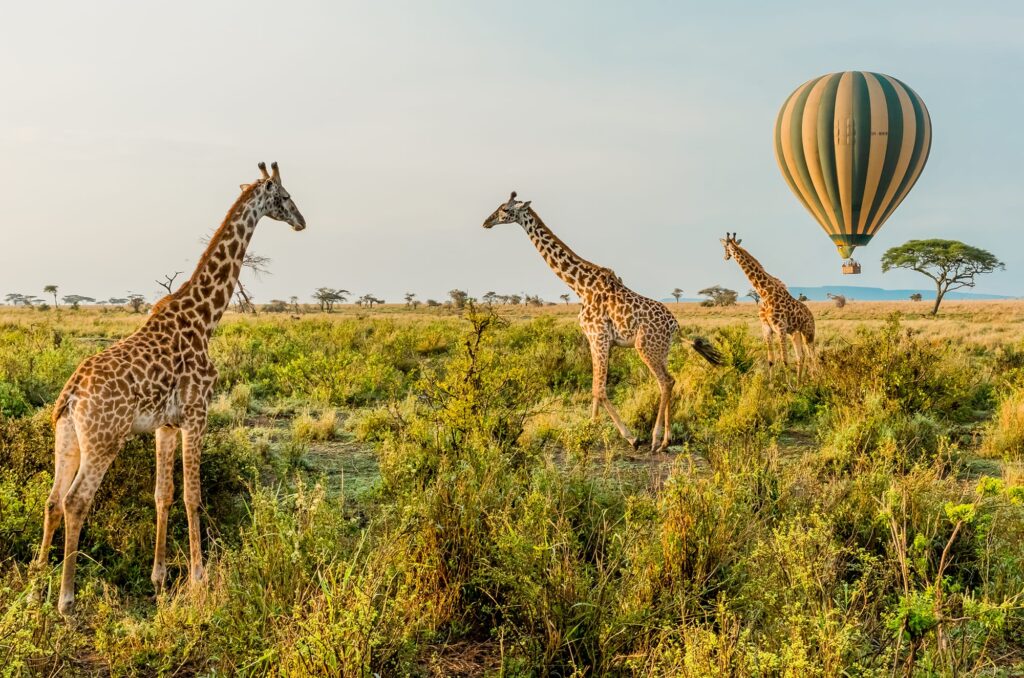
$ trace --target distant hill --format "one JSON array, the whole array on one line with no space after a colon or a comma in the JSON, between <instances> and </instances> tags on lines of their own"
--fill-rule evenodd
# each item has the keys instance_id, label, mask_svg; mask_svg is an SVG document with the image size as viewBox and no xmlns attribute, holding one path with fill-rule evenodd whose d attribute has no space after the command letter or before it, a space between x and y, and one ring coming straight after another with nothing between
<instances>
[{"instance_id":1,"label":"distant hill","mask_svg":"<svg viewBox=\"0 0 1024 678\"><path fill-rule=\"evenodd\" d=\"M787 289L795 296L803 294L811 301L823 301L828 299L827 294L844 295L850 300L873 301L899 301L909 299L911 294L920 293L925 300L935 299L935 290L917 289L899 289L895 290L873 287L831 285L827 286L807 287L794 286ZM955 291L947 293L945 300L995 300L1020 298L1011 296ZM697 298L687 297L682 300L692 302L703 301L703 298ZM741 295L739 302L752 301L743 295L744 291L740 291ZM661 300L667 302L671 302L675 299L670 298Z\"/></svg>"},{"instance_id":2,"label":"distant hill","mask_svg":"<svg viewBox=\"0 0 1024 678\"><path fill-rule=\"evenodd\" d=\"M827 293L844 295L849 299L868 301L907 300L911 294L920 293L923 299L935 299L935 290L917 289L909 289L895 290L873 287L849 286L820 286L818 287L789 287L790 292L795 296L802 294L806 295L810 300L827 300ZM987 300L1010 299L1016 298L1010 296L953 291L945 295L945 300Z\"/></svg>"}]
</instances>

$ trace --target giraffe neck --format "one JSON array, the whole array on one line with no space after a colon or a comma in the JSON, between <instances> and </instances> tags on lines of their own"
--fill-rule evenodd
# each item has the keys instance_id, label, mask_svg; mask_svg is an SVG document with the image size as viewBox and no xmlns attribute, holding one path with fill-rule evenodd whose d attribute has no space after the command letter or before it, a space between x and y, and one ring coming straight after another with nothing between
<instances>
[{"instance_id":1,"label":"giraffe neck","mask_svg":"<svg viewBox=\"0 0 1024 678\"><path fill-rule=\"evenodd\" d=\"M533 210L529 209L522 226L543 258L556 275L572 289L581 299L589 281L603 269L576 254L548 228Z\"/></svg>"},{"instance_id":2,"label":"giraffe neck","mask_svg":"<svg viewBox=\"0 0 1024 678\"><path fill-rule=\"evenodd\" d=\"M172 296L179 301L179 307L185 317L191 317L200 330L209 338L230 303L246 252L257 223L265 213L262 184L257 183L247 188L232 206L221 225L212 237L193 274Z\"/></svg>"},{"instance_id":3,"label":"giraffe neck","mask_svg":"<svg viewBox=\"0 0 1024 678\"><path fill-rule=\"evenodd\" d=\"M756 259L740 246L734 244L733 251L733 256L758 294L765 297L774 291L774 278L767 273L763 267Z\"/></svg>"}]
</instances>

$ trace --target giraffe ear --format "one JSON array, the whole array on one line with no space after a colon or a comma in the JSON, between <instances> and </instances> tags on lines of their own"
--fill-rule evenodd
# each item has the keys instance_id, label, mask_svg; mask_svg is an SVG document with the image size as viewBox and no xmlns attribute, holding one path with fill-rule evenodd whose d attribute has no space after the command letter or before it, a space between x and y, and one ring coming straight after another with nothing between
<instances>
[{"instance_id":1,"label":"giraffe ear","mask_svg":"<svg viewBox=\"0 0 1024 678\"><path fill-rule=\"evenodd\" d=\"M530 207L532 201L526 201L521 204L521 209L526 209Z\"/></svg>"},{"instance_id":2,"label":"giraffe ear","mask_svg":"<svg viewBox=\"0 0 1024 678\"><path fill-rule=\"evenodd\" d=\"M241 185L240 183L240 188L243 192L248 189L251 185L251 184L242 183Z\"/></svg>"},{"instance_id":3,"label":"giraffe ear","mask_svg":"<svg viewBox=\"0 0 1024 678\"><path fill-rule=\"evenodd\" d=\"M738 239L735 241L737 245L741 244L742 243L742 239Z\"/></svg>"}]
</instances>

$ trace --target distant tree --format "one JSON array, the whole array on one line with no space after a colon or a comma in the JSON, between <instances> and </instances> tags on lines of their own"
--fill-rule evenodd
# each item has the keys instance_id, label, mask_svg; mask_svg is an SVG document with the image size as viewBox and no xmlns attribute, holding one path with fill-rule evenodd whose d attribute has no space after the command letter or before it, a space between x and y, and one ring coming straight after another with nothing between
<instances>
[{"instance_id":1,"label":"distant tree","mask_svg":"<svg viewBox=\"0 0 1024 678\"><path fill-rule=\"evenodd\" d=\"M537 295L526 295L525 297L524 304L527 305L537 307L544 305L544 301Z\"/></svg>"},{"instance_id":2,"label":"distant tree","mask_svg":"<svg viewBox=\"0 0 1024 678\"><path fill-rule=\"evenodd\" d=\"M283 300L274 299L264 306L264 311L272 313L282 313L288 311L288 303Z\"/></svg>"},{"instance_id":3,"label":"distant tree","mask_svg":"<svg viewBox=\"0 0 1024 678\"><path fill-rule=\"evenodd\" d=\"M684 291L680 288L676 288L672 290L671 295L675 300L677 304L679 303Z\"/></svg>"},{"instance_id":4,"label":"distant tree","mask_svg":"<svg viewBox=\"0 0 1024 678\"><path fill-rule=\"evenodd\" d=\"M43 289L44 293L53 295L54 304L54 308L58 307L57 295L58 293L58 285L46 285Z\"/></svg>"},{"instance_id":5,"label":"distant tree","mask_svg":"<svg viewBox=\"0 0 1024 678\"><path fill-rule=\"evenodd\" d=\"M833 300L836 307L839 308L843 308L847 303L847 299L845 295L839 294L827 293L826 295L829 299Z\"/></svg>"},{"instance_id":6,"label":"distant tree","mask_svg":"<svg viewBox=\"0 0 1024 678\"><path fill-rule=\"evenodd\" d=\"M38 303L39 299L32 295L26 295L18 293L13 293L6 295L5 300L12 305L32 306Z\"/></svg>"},{"instance_id":7,"label":"distant tree","mask_svg":"<svg viewBox=\"0 0 1024 678\"><path fill-rule=\"evenodd\" d=\"M923 297L921 293L912 293L909 298L913 301L915 302L919 302L921 301Z\"/></svg>"},{"instance_id":8,"label":"distant tree","mask_svg":"<svg viewBox=\"0 0 1024 678\"><path fill-rule=\"evenodd\" d=\"M804 302L808 301L808 297L803 293L799 293L798 298L797 296L798 301Z\"/></svg>"},{"instance_id":9,"label":"distant tree","mask_svg":"<svg viewBox=\"0 0 1024 678\"><path fill-rule=\"evenodd\" d=\"M415 299L411 302L411 306L413 310L416 310L421 303L420 300Z\"/></svg>"},{"instance_id":10,"label":"distant tree","mask_svg":"<svg viewBox=\"0 0 1024 678\"><path fill-rule=\"evenodd\" d=\"M74 310L78 310L83 303L88 304L92 304L96 303L96 299L87 296L79 295L67 295L61 298L64 302L64 303L69 305Z\"/></svg>"},{"instance_id":11,"label":"distant tree","mask_svg":"<svg viewBox=\"0 0 1024 678\"><path fill-rule=\"evenodd\" d=\"M738 296L736 291L717 285L701 290L697 293L708 298L701 304L707 306L730 306L735 304Z\"/></svg>"},{"instance_id":12,"label":"distant tree","mask_svg":"<svg viewBox=\"0 0 1024 678\"><path fill-rule=\"evenodd\" d=\"M508 295L508 303L512 305L519 305L522 301L522 297L516 294Z\"/></svg>"},{"instance_id":13,"label":"distant tree","mask_svg":"<svg viewBox=\"0 0 1024 678\"><path fill-rule=\"evenodd\" d=\"M759 304L761 300L761 296L755 289L749 289L745 296L753 300Z\"/></svg>"},{"instance_id":14,"label":"distant tree","mask_svg":"<svg viewBox=\"0 0 1024 678\"><path fill-rule=\"evenodd\" d=\"M413 303L416 295L415 293L407 292L404 296L405 301L407 306L411 308L415 308Z\"/></svg>"},{"instance_id":15,"label":"distant tree","mask_svg":"<svg viewBox=\"0 0 1024 678\"><path fill-rule=\"evenodd\" d=\"M314 293L313 298L319 302L321 311L332 312L335 303L344 303L347 299L350 292L346 290L341 290L325 287L320 287Z\"/></svg>"},{"instance_id":16,"label":"distant tree","mask_svg":"<svg viewBox=\"0 0 1024 678\"><path fill-rule=\"evenodd\" d=\"M441 305L439 302L433 299L427 299L426 304L429 307L436 307Z\"/></svg>"},{"instance_id":17,"label":"distant tree","mask_svg":"<svg viewBox=\"0 0 1024 678\"><path fill-rule=\"evenodd\" d=\"M452 289L448 294L451 300L452 304L456 309L460 309L464 308L469 297L467 292L457 289Z\"/></svg>"},{"instance_id":18,"label":"distant tree","mask_svg":"<svg viewBox=\"0 0 1024 678\"><path fill-rule=\"evenodd\" d=\"M165 280L163 281L157 280L156 283L167 291L170 295L173 291L172 287L175 279L183 272L177 271L172 275L164 275Z\"/></svg>"},{"instance_id":19,"label":"distant tree","mask_svg":"<svg viewBox=\"0 0 1024 678\"><path fill-rule=\"evenodd\" d=\"M384 300L378 298L371 294L365 294L356 301L360 306L364 305L364 304L370 308L372 308L374 304L383 304Z\"/></svg>"},{"instance_id":20,"label":"distant tree","mask_svg":"<svg viewBox=\"0 0 1024 678\"><path fill-rule=\"evenodd\" d=\"M129 303L129 298L122 298L112 297L107 300L107 304L118 306L123 306Z\"/></svg>"},{"instance_id":21,"label":"distant tree","mask_svg":"<svg viewBox=\"0 0 1024 678\"><path fill-rule=\"evenodd\" d=\"M976 276L1005 268L1005 264L989 251L952 240L930 239L926 240L912 240L885 252L881 259L883 273L898 268L914 270L932 279L936 285L936 298L931 314L936 315L942 300L947 292L966 287L974 287Z\"/></svg>"},{"instance_id":22,"label":"distant tree","mask_svg":"<svg viewBox=\"0 0 1024 678\"><path fill-rule=\"evenodd\" d=\"M488 306L492 305L499 299L499 295L493 291L489 291L482 295L482 299Z\"/></svg>"},{"instance_id":23,"label":"distant tree","mask_svg":"<svg viewBox=\"0 0 1024 678\"><path fill-rule=\"evenodd\" d=\"M570 300L570 295L567 293L565 293L560 295L560 299L562 299L565 304L568 305Z\"/></svg>"},{"instance_id":24,"label":"distant tree","mask_svg":"<svg viewBox=\"0 0 1024 678\"><path fill-rule=\"evenodd\" d=\"M291 306L294 313L299 314L301 311L299 304L299 297L294 295L290 297L289 302Z\"/></svg>"},{"instance_id":25,"label":"distant tree","mask_svg":"<svg viewBox=\"0 0 1024 678\"><path fill-rule=\"evenodd\" d=\"M145 297L141 294L131 292L126 300L127 302L135 313L141 313L144 309L146 305Z\"/></svg>"}]
</instances>

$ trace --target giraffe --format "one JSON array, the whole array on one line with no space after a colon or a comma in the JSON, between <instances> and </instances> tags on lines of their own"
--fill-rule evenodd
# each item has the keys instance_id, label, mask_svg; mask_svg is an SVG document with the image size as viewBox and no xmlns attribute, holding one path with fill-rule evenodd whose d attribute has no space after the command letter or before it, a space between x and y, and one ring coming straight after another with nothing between
<instances>
[{"instance_id":1,"label":"giraffe","mask_svg":"<svg viewBox=\"0 0 1024 678\"><path fill-rule=\"evenodd\" d=\"M530 201L517 201L517 192L512 192L509 200L498 207L483 223L483 227L489 229L498 224L517 223L522 227L553 272L572 289L581 301L580 326L589 343L593 372L591 418L596 420L602 405L619 432L635 450L639 441L628 429L607 396L608 361L612 345L635 348L659 384L660 399L656 421L652 434L651 450L656 453L666 449L670 441L673 378L667 368L667 359L673 338L680 326L665 304L640 295L628 288L614 271L585 260L574 252L547 227L530 205ZM698 338L692 342L694 349L711 363L717 365L721 363L721 356L705 339Z\"/></svg>"},{"instance_id":2,"label":"giraffe","mask_svg":"<svg viewBox=\"0 0 1024 678\"><path fill-rule=\"evenodd\" d=\"M283 186L276 162L268 174L265 163L259 163L261 179L241 186L242 191L202 255L191 278L153 307L152 312L138 331L82 362L64 387L55 404L52 417L55 433L55 479L45 507L43 537L35 566L41 569L47 561L54 533L64 517L66 541L58 609L68 615L73 607L77 550L82 526L103 476L128 437L133 433L156 432L156 539L151 579L157 591L161 591L166 577L165 555L168 512L173 499L173 466L179 431L182 439L183 489L189 532L191 581L195 583L205 580L200 538L200 453L207 420L207 411L217 373L207 350L210 337L230 302L248 244L260 219L265 216L287 223L296 231L305 229L305 220Z\"/></svg>"},{"instance_id":3,"label":"giraffe","mask_svg":"<svg viewBox=\"0 0 1024 678\"><path fill-rule=\"evenodd\" d=\"M815 321L807 305L792 296L782 281L768 274L760 263L739 244L743 241L736 239L736 234L728 234L721 241L725 249L725 260L735 259L760 297L758 314L761 321L763 335L766 346L769 366L773 365L773 336L778 335L783 363L788 365L786 342L787 335L792 341L798 366L797 372L798 380L805 372L805 360L813 364L814 358Z\"/></svg>"}]
</instances>

